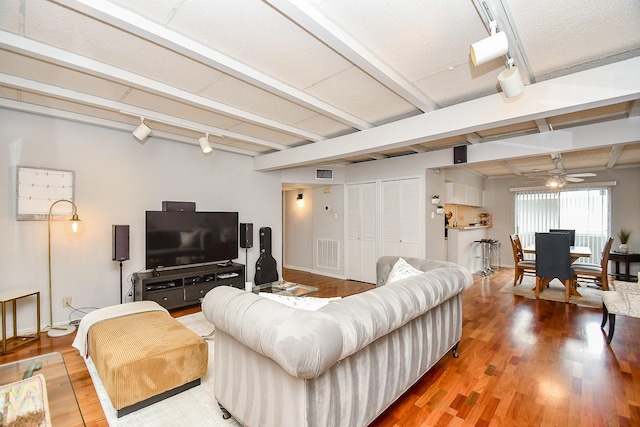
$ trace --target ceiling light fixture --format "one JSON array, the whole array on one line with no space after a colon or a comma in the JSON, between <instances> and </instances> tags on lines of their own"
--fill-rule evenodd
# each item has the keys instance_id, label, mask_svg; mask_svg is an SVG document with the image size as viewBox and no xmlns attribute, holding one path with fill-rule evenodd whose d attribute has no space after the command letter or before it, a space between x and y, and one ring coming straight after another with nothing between
<instances>
[{"instance_id":1,"label":"ceiling light fixture","mask_svg":"<svg viewBox=\"0 0 640 427\"><path fill-rule=\"evenodd\" d=\"M472 60L475 66L480 65L504 55L508 54L508 41L505 32L497 32L497 22L494 20L490 20L490 36L471 45L470 48L470 52Z\"/></svg>"},{"instance_id":2,"label":"ceiling light fixture","mask_svg":"<svg viewBox=\"0 0 640 427\"><path fill-rule=\"evenodd\" d=\"M145 141L146 143L146 138L147 138L151 135L152 131L144 122L144 118L142 117L140 118L141 122L140 125L133 131L133 135L140 143L144 144Z\"/></svg>"},{"instance_id":3,"label":"ceiling light fixture","mask_svg":"<svg viewBox=\"0 0 640 427\"><path fill-rule=\"evenodd\" d=\"M210 134L206 133L205 132L205 136L198 139L199 144L203 154L207 154L212 153L213 149L208 139Z\"/></svg>"},{"instance_id":4,"label":"ceiling light fixture","mask_svg":"<svg viewBox=\"0 0 640 427\"><path fill-rule=\"evenodd\" d=\"M505 31L498 31L497 21L493 17L486 2L481 2L482 8L486 14L489 21L490 32L490 36L470 45L470 52L472 61L475 66L485 63L504 55L507 57L506 69L500 72L498 77L498 81L505 97L512 98L521 94L524 90L524 84L519 70L514 64L514 60L509 54L509 44Z\"/></svg>"},{"instance_id":5,"label":"ceiling light fixture","mask_svg":"<svg viewBox=\"0 0 640 427\"><path fill-rule=\"evenodd\" d=\"M524 85L518 67L514 66L514 59L509 57L507 64L507 69L501 71L498 76L498 80L504 94L508 98L512 98L521 94L524 90Z\"/></svg>"},{"instance_id":6,"label":"ceiling light fixture","mask_svg":"<svg viewBox=\"0 0 640 427\"><path fill-rule=\"evenodd\" d=\"M552 176L546 181L546 186L552 189L555 189L563 187L565 185L566 181L560 177L556 176Z\"/></svg>"}]
</instances>

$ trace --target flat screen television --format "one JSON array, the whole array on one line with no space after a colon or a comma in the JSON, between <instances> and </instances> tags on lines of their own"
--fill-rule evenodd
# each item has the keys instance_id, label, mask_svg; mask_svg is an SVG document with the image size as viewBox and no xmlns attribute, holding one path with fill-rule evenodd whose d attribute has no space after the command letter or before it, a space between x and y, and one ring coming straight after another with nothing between
<instances>
[{"instance_id":1,"label":"flat screen television","mask_svg":"<svg viewBox=\"0 0 640 427\"><path fill-rule=\"evenodd\" d=\"M173 211L146 211L146 269L154 269L226 261L238 258L238 212L195 212Z\"/></svg>"}]
</instances>

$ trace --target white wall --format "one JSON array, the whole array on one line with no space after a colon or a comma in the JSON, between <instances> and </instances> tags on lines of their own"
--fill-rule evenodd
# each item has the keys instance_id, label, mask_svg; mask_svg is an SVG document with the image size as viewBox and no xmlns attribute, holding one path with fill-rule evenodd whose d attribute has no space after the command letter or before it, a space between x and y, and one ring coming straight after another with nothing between
<instances>
[{"instance_id":1,"label":"white wall","mask_svg":"<svg viewBox=\"0 0 640 427\"><path fill-rule=\"evenodd\" d=\"M128 289L127 280L131 274L144 269L144 214L146 210L161 210L163 200L194 201L198 210L238 211L240 222L254 223L254 247L248 250L248 277L252 280L255 273L255 263L259 255L258 228L269 225L273 231L273 254L280 267L282 263L282 238L281 181L280 172L253 172L253 158L219 151L204 157L197 146L177 143L153 137L141 146L130 133L4 109L0 109L0 200L0 235L3 243L0 247L1 289L35 289L41 292L42 325L49 323L47 256L47 221L15 221L15 173L18 165L75 171L75 200L80 218L87 224L83 236L72 238L63 234L61 222L54 222L52 227L53 301L54 323L60 323L68 319L70 311L61 304L62 296L71 296L75 307L102 307L119 303L119 264L111 260L111 224L130 224L131 260L123 262L125 296ZM35 310L27 304L18 306L19 329L35 327ZM238 262L245 263L245 251L240 248Z\"/></svg>"}]
</instances>

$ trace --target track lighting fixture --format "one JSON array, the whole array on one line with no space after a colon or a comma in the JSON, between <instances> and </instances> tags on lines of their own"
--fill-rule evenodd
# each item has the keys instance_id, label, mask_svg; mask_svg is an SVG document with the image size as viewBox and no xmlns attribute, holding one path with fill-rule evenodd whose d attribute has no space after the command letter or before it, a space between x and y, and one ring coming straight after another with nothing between
<instances>
[{"instance_id":1,"label":"track lighting fixture","mask_svg":"<svg viewBox=\"0 0 640 427\"><path fill-rule=\"evenodd\" d=\"M207 154L212 153L213 149L208 139L210 134L206 133L205 136L198 139L199 144L203 154Z\"/></svg>"},{"instance_id":2,"label":"track lighting fixture","mask_svg":"<svg viewBox=\"0 0 640 427\"><path fill-rule=\"evenodd\" d=\"M498 80L504 94L508 98L512 98L521 94L524 90L524 85L519 70L514 64L513 58L509 58L507 64L507 69L503 70L498 76Z\"/></svg>"},{"instance_id":3,"label":"track lighting fixture","mask_svg":"<svg viewBox=\"0 0 640 427\"><path fill-rule=\"evenodd\" d=\"M133 131L133 135L137 140L143 144L146 142L146 138L147 138L151 135L152 131L144 122L144 118L140 117L141 122L140 125Z\"/></svg>"},{"instance_id":4,"label":"track lighting fixture","mask_svg":"<svg viewBox=\"0 0 640 427\"><path fill-rule=\"evenodd\" d=\"M470 52L473 63L475 66L480 65L504 55L508 54L508 41L505 32L497 32L497 23L494 19L490 23L491 36L472 44L470 47Z\"/></svg>"}]
</instances>

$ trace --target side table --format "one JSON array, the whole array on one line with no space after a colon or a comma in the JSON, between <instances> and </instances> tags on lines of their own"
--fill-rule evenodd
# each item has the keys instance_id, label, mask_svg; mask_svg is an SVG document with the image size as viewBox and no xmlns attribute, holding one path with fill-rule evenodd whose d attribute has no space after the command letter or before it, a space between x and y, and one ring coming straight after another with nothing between
<instances>
[{"instance_id":1,"label":"side table","mask_svg":"<svg viewBox=\"0 0 640 427\"><path fill-rule=\"evenodd\" d=\"M640 253L624 253L613 251L609 253L609 261L615 262L615 273L610 273L617 278L628 282L631 281L632 277L630 274L630 264L636 262L640 262ZM620 264L621 262L625 264L625 274L619 272Z\"/></svg>"},{"instance_id":2,"label":"side table","mask_svg":"<svg viewBox=\"0 0 640 427\"><path fill-rule=\"evenodd\" d=\"M0 301L2 320L2 354L5 354L34 341L40 339L40 292L31 290L13 289L0 292ZM18 336L17 331L17 301L18 299L36 296L36 332L34 335L22 336ZM7 339L7 304L12 304L13 336ZM7 344L14 341L21 341L9 348Z\"/></svg>"}]
</instances>

